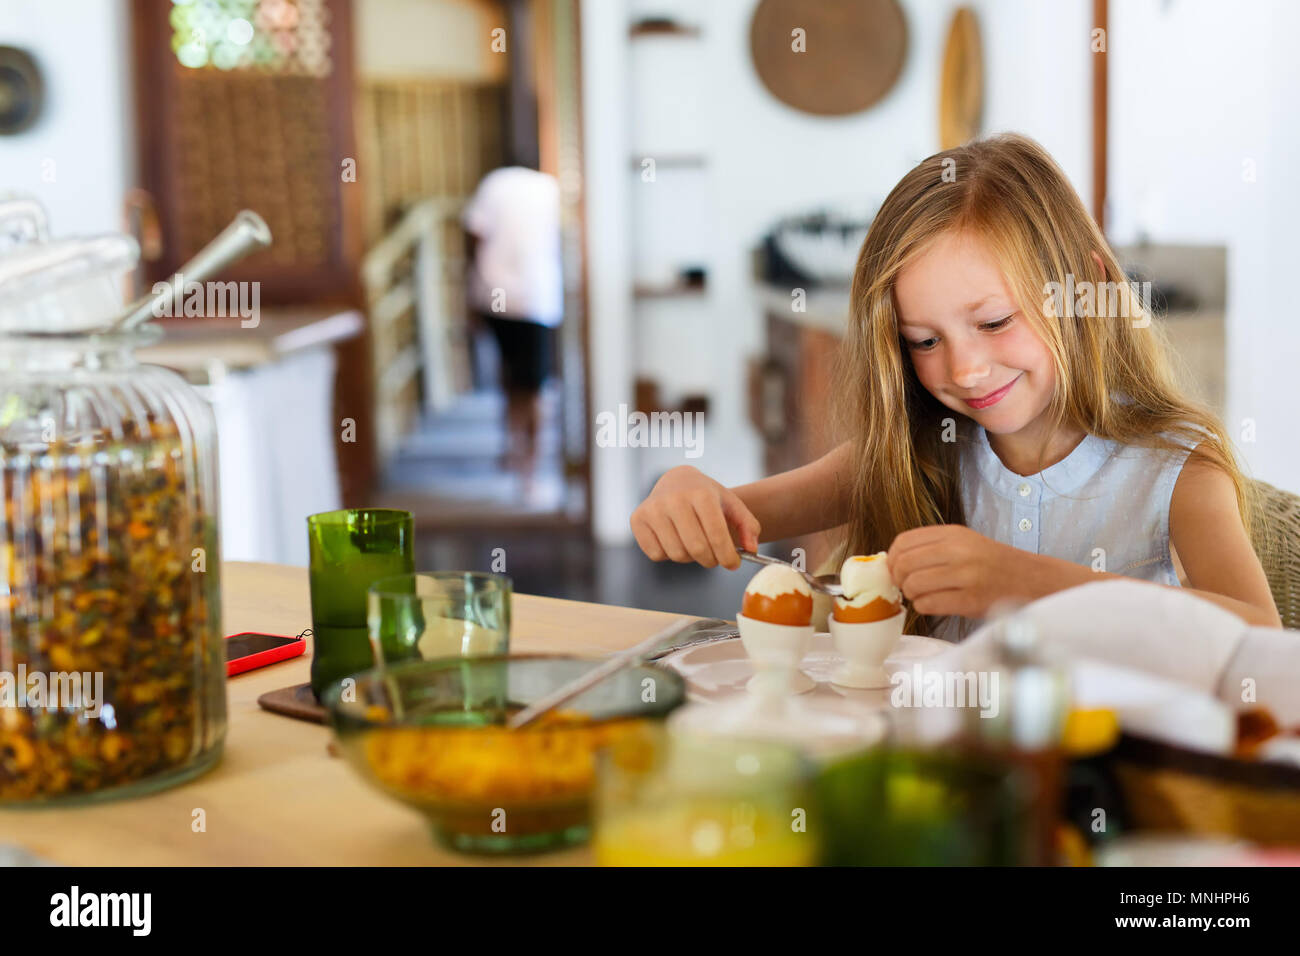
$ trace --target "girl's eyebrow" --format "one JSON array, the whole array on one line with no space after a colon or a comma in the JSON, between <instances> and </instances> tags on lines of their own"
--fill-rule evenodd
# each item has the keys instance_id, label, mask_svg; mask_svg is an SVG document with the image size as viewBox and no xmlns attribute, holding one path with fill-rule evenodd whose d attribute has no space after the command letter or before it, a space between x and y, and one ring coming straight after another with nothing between
<instances>
[{"instance_id":1,"label":"girl's eyebrow","mask_svg":"<svg viewBox=\"0 0 1300 956\"><path fill-rule=\"evenodd\" d=\"M979 300L969 304L965 307L967 312L976 312L987 303L1000 297L997 293L993 293L986 296ZM911 323L905 320L900 315L898 324L900 328L914 327L918 326L927 327L925 323Z\"/></svg>"}]
</instances>

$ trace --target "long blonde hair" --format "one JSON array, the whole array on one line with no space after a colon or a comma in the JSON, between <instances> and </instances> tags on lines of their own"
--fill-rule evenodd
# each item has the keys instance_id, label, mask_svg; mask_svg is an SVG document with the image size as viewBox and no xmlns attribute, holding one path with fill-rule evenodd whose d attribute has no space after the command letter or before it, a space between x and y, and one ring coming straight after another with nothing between
<instances>
[{"instance_id":1,"label":"long blonde hair","mask_svg":"<svg viewBox=\"0 0 1300 956\"><path fill-rule=\"evenodd\" d=\"M931 155L905 175L884 201L861 248L853 279L849 330L839 356L840 427L854 443L856 465L851 493L851 515L838 555L869 554L888 549L897 533L929 524L965 524L959 489L958 452L962 440L969 441L975 424L937 401L917 379L899 332L894 286L901 270L941 234L968 230L984 240L1004 273L1020 311L1050 351L1058 380L1048 408L1051 433L1066 425L1123 444L1169 449L1199 445L1196 451L1232 477L1243 522L1250 531L1250 492L1219 420L1209 407L1186 397L1175 379L1174 363L1159 323L1152 323L1144 303L1132 293L1119 262L1062 170L1038 143L1021 135L1003 134ZM1067 277L1111 284L1118 296L1100 296L1090 318L1064 314L1043 297L1050 281L1065 285ZM909 611L908 627L929 634L935 622ZM1101 257L1105 273L1100 275L1094 253Z\"/></svg>"}]
</instances>

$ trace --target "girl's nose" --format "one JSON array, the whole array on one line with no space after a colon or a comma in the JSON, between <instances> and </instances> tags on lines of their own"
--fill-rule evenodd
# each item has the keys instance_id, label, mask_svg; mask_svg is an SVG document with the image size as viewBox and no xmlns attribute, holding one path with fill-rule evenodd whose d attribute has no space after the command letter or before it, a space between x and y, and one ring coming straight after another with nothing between
<instances>
[{"instance_id":1,"label":"girl's nose","mask_svg":"<svg viewBox=\"0 0 1300 956\"><path fill-rule=\"evenodd\" d=\"M988 378L991 372L991 366L982 356L968 353L961 355L955 355L950 366L950 379L954 384L963 389L972 389Z\"/></svg>"}]
</instances>

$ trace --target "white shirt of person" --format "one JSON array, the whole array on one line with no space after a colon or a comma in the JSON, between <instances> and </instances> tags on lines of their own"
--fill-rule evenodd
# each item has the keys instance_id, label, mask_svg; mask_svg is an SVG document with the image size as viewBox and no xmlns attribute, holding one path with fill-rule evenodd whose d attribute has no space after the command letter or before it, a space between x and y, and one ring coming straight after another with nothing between
<instances>
[{"instance_id":1,"label":"white shirt of person","mask_svg":"<svg viewBox=\"0 0 1300 956\"><path fill-rule=\"evenodd\" d=\"M551 327L559 326L563 316L559 189L556 179L548 174L522 167L502 167L485 175L462 214L463 227L479 239L475 262L471 264L468 289L469 303L473 309L491 315L532 321Z\"/></svg>"}]
</instances>

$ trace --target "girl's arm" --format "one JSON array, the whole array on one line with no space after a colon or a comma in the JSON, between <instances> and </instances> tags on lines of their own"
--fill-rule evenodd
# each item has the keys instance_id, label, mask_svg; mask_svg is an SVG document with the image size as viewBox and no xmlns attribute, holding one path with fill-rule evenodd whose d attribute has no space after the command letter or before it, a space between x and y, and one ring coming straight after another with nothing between
<instances>
[{"instance_id":1,"label":"girl's arm","mask_svg":"<svg viewBox=\"0 0 1300 956\"><path fill-rule=\"evenodd\" d=\"M732 489L761 523L761 541L779 541L836 527L849 521L852 444L845 442L810 464Z\"/></svg>"},{"instance_id":2,"label":"girl's arm","mask_svg":"<svg viewBox=\"0 0 1300 956\"><path fill-rule=\"evenodd\" d=\"M1183 589L1238 615L1252 626L1283 627L1268 582L1241 520L1232 481L1222 469L1193 452L1184 465L1172 495L1169 520L1171 545L1180 558L1190 586ZM1079 584L1106 578L1122 579L1120 575L1101 573L1060 559L1033 555L1025 565L1022 585L1030 597L1039 597Z\"/></svg>"},{"instance_id":3,"label":"girl's arm","mask_svg":"<svg viewBox=\"0 0 1300 956\"><path fill-rule=\"evenodd\" d=\"M1071 587L1105 579L1126 580L1122 575L1098 571L1060 558L1030 553L987 538L964 526L941 525L912 529L898 535L888 551L888 566L896 582L918 613L984 618L1001 599L1034 600ZM1172 495L1169 515L1171 545L1180 557L1190 585L1184 589L1237 615L1251 625L1280 628L1282 624L1261 566L1241 521L1232 481L1222 469L1193 453L1184 465Z\"/></svg>"},{"instance_id":4,"label":"girl's arm","mask_svg":"<svg viewBox=\"0 0 1300 956\"><path fill-rule=\"evenodd\" d=\"M1282 624L1266 577L1241 520L1231 478L1221 469L1193 452L1183 467L1172 496L1169 519L1171 544L1176 549L1193 592L1245 618L1251 625L1281 628Z\"/></svg>"},{"instance_id":5,"label":"girl's arm","mask_svg":"<svg viewBox=\"0 0 1300 956\"><path fill-rule=\"evenodd\" d=\"M730 490L691 466L679 466L663 474L648 497L631 513L630 526L640 547L652 560L695 561L708 568L720 565L733 570L741 566L736 546L755 550L761 540L777 540L818 531L844 524L848 517L851 446L846 443L809 465Z\"/></svg>"}]
</instances>

